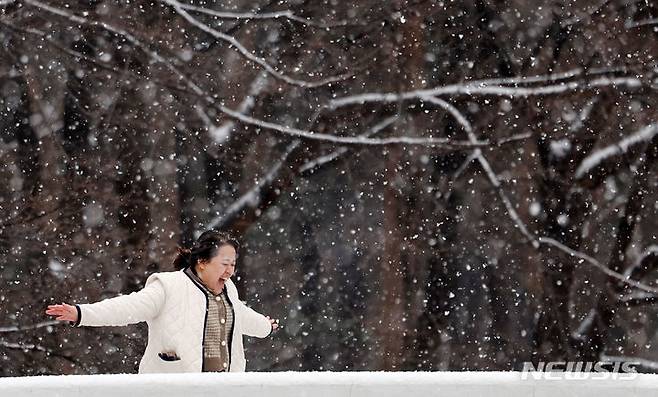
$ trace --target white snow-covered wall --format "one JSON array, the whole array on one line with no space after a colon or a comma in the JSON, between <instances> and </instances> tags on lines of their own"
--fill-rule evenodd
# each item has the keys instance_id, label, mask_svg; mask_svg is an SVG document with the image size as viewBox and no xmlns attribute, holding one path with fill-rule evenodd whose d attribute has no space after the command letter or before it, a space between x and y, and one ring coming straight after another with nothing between
<instances>
[{"instance_id":1,"label":"white snow-covered wall","mask_svg":"<svg viewBox=\"0 0 658 397\"><path fill-rule=\"evenodd\" d=\"M455 396L510 397L522 396L547 397L572 397L585 396L608 397L658 396L658 375L642 374L631 380L553 380L528 378L524 380L519 372L281 372L268 373L200 374L145 374L50 376L0 378L0 397L26 397L30 396L67 397L174 397L248 397L291 397L295 396L322 397L417 397L432 396L451 397Z\"/></svg>"}]
</instances>

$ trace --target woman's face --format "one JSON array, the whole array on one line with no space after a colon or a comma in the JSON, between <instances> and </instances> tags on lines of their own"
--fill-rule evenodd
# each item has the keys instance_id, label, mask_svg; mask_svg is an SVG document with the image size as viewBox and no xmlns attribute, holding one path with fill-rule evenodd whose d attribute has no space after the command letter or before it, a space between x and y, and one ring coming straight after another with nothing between
<instances>
[{"instance_id":1,"label":"woman's face","mask_svg":"<svg viewBox=\"0 0 658 397\"><path fill-rule=\"evenodd\" d=\"M231 277L234 273L237 254L233 246L226 244L220 247L214 257L209 262L200 262L198 267L200 277L206 284L212 288L221 285Z\"/></svg>"}]
</instances>

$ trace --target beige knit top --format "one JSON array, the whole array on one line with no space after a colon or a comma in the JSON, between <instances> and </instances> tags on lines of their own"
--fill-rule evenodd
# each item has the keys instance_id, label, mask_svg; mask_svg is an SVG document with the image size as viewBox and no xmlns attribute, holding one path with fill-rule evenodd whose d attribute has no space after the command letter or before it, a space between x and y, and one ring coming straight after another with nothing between
<instances>
[{"instance_id":1,"label":"beige knit top","mask_svg":"<svg viewBox=\"0 0 658 397\"><path fill-rule=\"evenodd\" d=\"M206 294L208 299L208 310L205 327L205 332L203 344L203 372L215 372L228 371L230 363L230 354L231 332L233 327L234 315L232 306L226 294L226 287L218 294L216 294L206 286L197 275L192 272L190 268L184 269L188 275L198 282Z\"/></svg>"}]
</instances>

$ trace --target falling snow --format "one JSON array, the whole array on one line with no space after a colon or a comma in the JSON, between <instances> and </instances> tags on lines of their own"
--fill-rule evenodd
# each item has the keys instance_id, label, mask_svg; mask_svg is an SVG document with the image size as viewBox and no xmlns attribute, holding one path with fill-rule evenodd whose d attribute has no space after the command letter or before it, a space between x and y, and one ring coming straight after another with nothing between
<instances>
[{"instance_id":1,"label":"falling snow","mask_svg":"<svg viewBox=\"0 0 658 397\"><path fill-rule=\"evenodd\" d=\"M234 279L242 299L258 311L279 319L282 328L267 339L245 339L248 371L441 370L519 370L525 362L638 358L645 373L658 369L658 275L658 123L656 116L658 6L649 1L488 2L448 1L408 2L357 1L198 1L44 2L40 0L0 0L0 251L0 341L3 376L135 372L147 341L147 325L72 328L43 314L47 304L95 302L142 289L149 274L172 270L177 246L190 246L205 229L232 230L241 243Z\"/></svg>"}]
</instances>

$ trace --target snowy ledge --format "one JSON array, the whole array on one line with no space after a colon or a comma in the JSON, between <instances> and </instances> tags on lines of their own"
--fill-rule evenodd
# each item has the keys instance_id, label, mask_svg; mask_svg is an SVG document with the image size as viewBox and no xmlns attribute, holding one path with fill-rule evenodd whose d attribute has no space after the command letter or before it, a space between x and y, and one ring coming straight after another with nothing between
<instances>
[{"instance_id":1,"label":"snowy ledge","mask_svg":"<svg viewBox=\"0 0 658 397\"><path fill-rule=\"evenodd\" d=\"M598 397L615 396L625 397L654 395L658 394L658 375L648 374L638 374L634 379L564 380L535 379L531 376L524 380L519 372L269 372L248 372L225 374L141 374L45 376L0 378L0 396L15 397L39 396L122 397L167 397L171 396L198 397L224 396L233 397L261 396L274 397L308 396L319 397L377 397L398 396L413 397L436 396L446 397L459 396L513 397L518 396L594 396Z\"/></svg>"}]
</instances>

